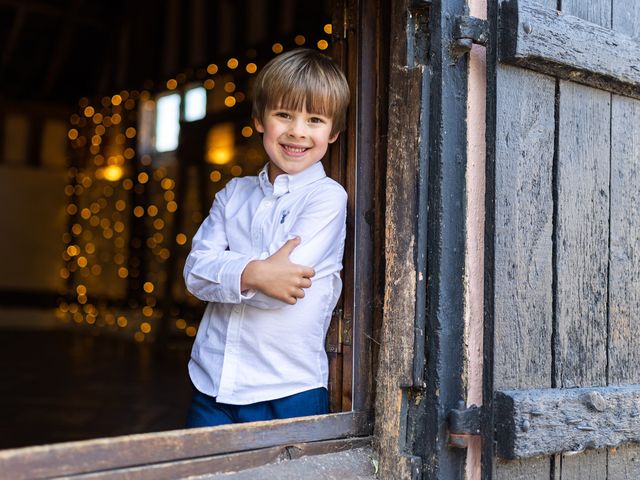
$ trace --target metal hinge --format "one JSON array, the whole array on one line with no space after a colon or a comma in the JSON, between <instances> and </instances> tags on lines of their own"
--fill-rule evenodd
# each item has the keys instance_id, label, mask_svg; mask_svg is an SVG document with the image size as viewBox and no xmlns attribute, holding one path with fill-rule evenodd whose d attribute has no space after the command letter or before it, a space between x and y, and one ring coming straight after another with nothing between
<instances>
[{"instance_id":1,"label":"metal hinge","mask_svg":"<svg viewBox=\"0 0 640 480\"><path fill-rule=\"evenodd\" d=\"M486 47L489 35L489 28L488 21L486 20L470 16L456 16L453 32L453 40L452 50L455 57L461 56L470 51L474 43Z\"/></svg>"},{"instance_id":2,"label":"metal hinge","mask_svg":"<svg viewBox=\"0 0 640 480\"><path fill-rule=\"evenodd\" d=\"M465 408L465 401L460 401L457 409L450 410L447 417L449 436L448 443L449 447L462 448L467 448L469 438L479 436L481 432L481 426L482 408L474 405Z\"/></svg>"}]
</instances>

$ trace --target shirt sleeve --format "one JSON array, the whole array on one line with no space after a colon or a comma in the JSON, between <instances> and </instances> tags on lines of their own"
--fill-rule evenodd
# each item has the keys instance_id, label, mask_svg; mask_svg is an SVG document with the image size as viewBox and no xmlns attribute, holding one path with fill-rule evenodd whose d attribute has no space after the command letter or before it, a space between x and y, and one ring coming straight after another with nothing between
<instances>
[{"instance_id":1,"label":"shirt sleeve","mask_svg":"<svg viewBox=\"0 0 640 480\"><path fill-rule=\"evenodd\" d=\"M233 190L231 183L217 194L208 216L193 237L191 250L186 260L183 273L187 290L201 300L210 302L231 303L240 303L243 297L240 290L241 274L246 266L254 257L230 251L224 218L224 210L228 197Z\"/></svg>"},{"instance_id":2,"label":"shirt sleeve","mask_svg":"<svg viewBox=\"0 0 640 480\"><path fill-rule=\"evenodd\" d=\"M347 197L346 193L342 187L336 184L321 189L310 196L307 203L295 220L287 236L287 240L299 236L302 242L291 252L290 260L294 263L315 268L315 279L326 277L340 271L342 267L346 229L346 219ZM271 255L282 246L283 242L273 243L269 249Z\"/></svg>"}]
</instances>

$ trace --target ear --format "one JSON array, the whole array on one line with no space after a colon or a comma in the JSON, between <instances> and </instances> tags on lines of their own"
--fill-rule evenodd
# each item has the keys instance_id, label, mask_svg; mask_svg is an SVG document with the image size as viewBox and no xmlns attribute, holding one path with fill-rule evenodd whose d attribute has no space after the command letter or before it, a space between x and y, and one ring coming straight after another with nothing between
<instances>
[{"instance_id":1,"label":"ear","mask_svg":"<svg viewBox=\"0 0 640 480\"><path fill-rule=\"evenodd\" d=\"M260 119L253 117L253 119L256 131L257 131L260 133L264 133L264 127Z\"/></svg>"},{"instance_id":2,"label":"ear","mask_svg":"<svg viewBox=\"0 0 640 480\"><path fill-rule=\"evenodd\" d=\"M337 132L335 135L329 138L328 143L332 144L333 143L338 139L340 132Z\"/></svg>"}]
</instances>

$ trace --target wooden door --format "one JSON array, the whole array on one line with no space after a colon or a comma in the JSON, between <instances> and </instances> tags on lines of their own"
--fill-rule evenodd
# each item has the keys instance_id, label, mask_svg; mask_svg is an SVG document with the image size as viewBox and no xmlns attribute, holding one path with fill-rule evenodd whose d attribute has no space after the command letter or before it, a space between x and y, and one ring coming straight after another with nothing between
<instances>
[{"instance_id":1,"label":"wooden door","mask_svg":"<svg viewBox=\"0 0 640 480\"><path fill-rule=\"evenodd\" d=\"M489 2L490 39L488 52L486 289L485 294L485 401L488 405L484 446L483 477L502 479L640 479L640 419L640 335L640 211L640 3L617 0L539 0L535 3L512 0Z\"/></svg>"}]
</instances>

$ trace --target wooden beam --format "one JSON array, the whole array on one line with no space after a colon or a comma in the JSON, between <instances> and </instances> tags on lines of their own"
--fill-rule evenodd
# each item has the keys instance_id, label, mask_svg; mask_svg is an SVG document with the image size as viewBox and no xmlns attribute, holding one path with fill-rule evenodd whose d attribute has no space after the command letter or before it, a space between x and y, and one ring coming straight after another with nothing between
<instances>
[{"instance_id":1,"label":"wooden beam","mask_svg":"<svg viewBox=\"0 0 640 480\"><path fill-rule=\"evenodd\" d=\"M617 386L567 389L538 389L497 391L495 398L495 416L496 436L498 455L509 460L567 452L573 452L591 449L616 447L623 444L640 442L640 385Z\"/></svg>"},{"instance_id":2,"label":"wooden beam","mask_svg":"<svg viewBox=\"0 0 640 480\"><path fill-rule=\"evenodd\" d=\"M148 480L173 479L205 475L209 478L234 472L240 473L248 469L254 469L272 464L279 464L280 468L284 467L283 462L311 456L333 454L370 446L372 437L358 437L345 439L277 446L267 448L236 453L218 455L181 461L164 462L155 464L91 473L87 475L81 475L77 478L96 480L120 480L124 478L131 480ZM333 473L323 471L323 475ZM282 471L280 475L284 476L286 472Z\"/></svg>"},{"instance_id":3,"label":"wooden beam","mask_svg":"<svg viewBox=\"0 0 640 480\"><path fill-rule=\"evenodd\" d=\"M0 470L4 477L16 480L76 475L107 470L119 469L206 457L285 445L371 435L373 427L369 415L363 411L338 414L201 428L140 434L6 450L0 452Z\"/></svg>"},{"instance_id":4,"label":"wooden beam","mask_svg":"<svg viewBox=\"0 0 640 480\"><path fill-rule=\"evenodd\" d=\"M626 35L588 21L549 8L545 8L526 0L510 0L500 5L499 60L550 75L631 97L640 99L640 42Z\"/></svg>"}]
</instances>

